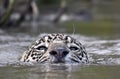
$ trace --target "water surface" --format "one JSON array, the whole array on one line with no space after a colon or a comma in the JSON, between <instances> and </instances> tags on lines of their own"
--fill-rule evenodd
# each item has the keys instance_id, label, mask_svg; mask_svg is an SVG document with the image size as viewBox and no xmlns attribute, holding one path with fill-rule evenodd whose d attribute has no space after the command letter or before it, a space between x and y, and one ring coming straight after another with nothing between
<instances>
[{"instance_id":1,"label":"water surface","mask_svg":"<svg viewBox=\"0 0 120 79\"><path fill-rule=\"evenodd\" d=\"M72 64L53 64L55 65L47 64L38 64L24 63L19 61L19 58L25 50L27 50L30 45L37 39L42 35L46 33L38 33L34 34L34 35L29 33L18 31L17 33L14 31L11 32L11 31L0 30L0 79L119 79L120 77L120 42L119 38L117 38L111 39L107 37L106 39L104 36L104 38L96 36L89 36L78 34L68 34L77 39L85 46L87 51L89 55L89 58L91 63L86 65Z\"/></svg>"}]
</instances>

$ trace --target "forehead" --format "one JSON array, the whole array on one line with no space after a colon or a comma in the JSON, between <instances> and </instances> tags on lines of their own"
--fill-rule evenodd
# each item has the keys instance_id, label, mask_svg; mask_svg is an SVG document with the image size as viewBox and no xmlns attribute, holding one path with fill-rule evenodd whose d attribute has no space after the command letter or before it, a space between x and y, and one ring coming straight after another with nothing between
<instances>
[{"instance_id":1,"label":"forehead","mask_svg":"<svg viewBox=\"0 0 120 79\"><path fill-rule=\"evenodd\" d=\"M51 40L52 41L56 40L61 41L67 41L72 42L70 41L75 40L73 38L67 35L61 34L49 34L47 35L46 35L42 37L44 41Z\"/></svg>"},{"instance_id":2,"label":"forehead","mask_svg":"<svg viewBox=\"0 0 120 79\"><path fill-rule=\"evenodd\" d=\"M54 42L59 41L57 42L61 41L69 43L71 43L75 41L75 39L67 35L61 34L47 34L49 35L45 35L36 41L36 44L39 44L46 43Z\"/></svg>"},{"instance_id":3,"label":"forehead","mask_svg":"<svg viewBox=\"0 0 120 79\"><path fill-rule=\"evenodd\" d=\"M35 40L37 41L33 44L32 44L31 48L36 48L40 46L44 46L49 47L51 45L56 44L54 43L60 44L64 44L65 46L65 44L69 46L73 45L76 46L76 45L79 46L81 45L81 43L77 41L73 38L67 35L61 34L47 34L49 35L45 35L40 38L41 39Z\"/></svg>"}]
</instances>

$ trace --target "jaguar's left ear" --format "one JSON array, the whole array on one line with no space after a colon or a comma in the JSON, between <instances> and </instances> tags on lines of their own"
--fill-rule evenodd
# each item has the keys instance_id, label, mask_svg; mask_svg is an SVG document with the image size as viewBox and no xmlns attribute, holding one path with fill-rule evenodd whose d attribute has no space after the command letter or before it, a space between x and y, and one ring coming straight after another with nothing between
<instances>
[{"instance_id":1,"label":"jaguar's left ear","mask_svg":"<svg viewBox=\"0 0 120 79\"><path fill-rule=\"evenodd\" d=\"M65 39L67 42L72 43L74 40L72 37L68 36L66 36Z\"/></svg>"}]
</instances>

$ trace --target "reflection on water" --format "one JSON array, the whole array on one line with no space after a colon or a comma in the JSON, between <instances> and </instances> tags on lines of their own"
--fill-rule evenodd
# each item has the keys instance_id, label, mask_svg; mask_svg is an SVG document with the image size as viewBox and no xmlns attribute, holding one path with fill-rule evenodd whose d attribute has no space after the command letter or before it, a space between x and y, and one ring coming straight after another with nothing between
<instances>
[{"instance_id":1,"label":"reflection on water","mask_svg":"<svg viewBox=\"0 0 120 79\"><path fill-rule=\"evenodd\" d=\"M116 38L116 39L104 39L97 37L91 37L78 34L70 35L77 39L84 45L85 45L86 49L88 52L91 63L89 65L67 64L58 64L54 65L46 64L43 65L39 64L35 64L19 62L19 58L22 54L28 47L31 43L42 35L44 34L31 35L26 33L20 33L22 32L16 33L10 33L0 30L0 79L81 79L79 78L84 79L118 79L120 78L119 73L120 75L120 66L119 68L120 62L120 40ZM7 73L7 77L6 75Z\"/></svg>"},{"instance_id":2,"label":"reflection on water","mask_svg":"<svg viewBox=\"0 0 120 79\"><path fill-rule=\"evenodd\" d=\"M115 66L109 65L111 66L106 65L102 66L98 65L92 65L88 66L90 65L85 66L84 64L84 66L80 65L49 65L48 64L44 65L30 66L25 67L27 66L13 67L10 66L6 67L0 67L0 78L3 79L119 79L120 75L119 77L120 72L120 68L119 66ZM7 77L6 75L7 73Z\"/></svg>"}]
</instances>

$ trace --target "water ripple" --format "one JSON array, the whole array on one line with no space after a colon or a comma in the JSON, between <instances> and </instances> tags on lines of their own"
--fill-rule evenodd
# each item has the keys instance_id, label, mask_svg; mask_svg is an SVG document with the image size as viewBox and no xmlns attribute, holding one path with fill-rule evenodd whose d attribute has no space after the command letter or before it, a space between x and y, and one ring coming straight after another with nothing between
<instances>
[{"instance_id":1,"label":"water ripple","mask_svg":"<svg viewBox=\"0 0 120 79\"><path fill-rule=\"evenodd\" d=\"M73 34L75 35L71 35L73 37L80 40L77 41L79 41L85 46L90 58L90 61L96 64L120 64L120 41L119 39L113 40L102 40L98 38L85 36L77 34ZM18 58L22 55L22 54L35 39L40 37L41 36L45 35L43 34L37 36L39 37L34 37L27 35L20 35L18 34L17 36L13 35L8 35L4 34L6 35L0 35L0 51L1 49L0 56L0 65L11 64L16 63L14 62L19 62ZM69 35L71 34L67 34Z\"/></svg>"}]
</instances>

